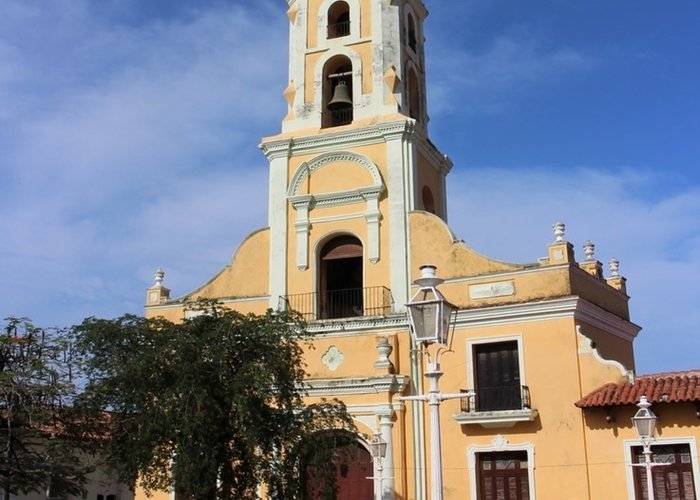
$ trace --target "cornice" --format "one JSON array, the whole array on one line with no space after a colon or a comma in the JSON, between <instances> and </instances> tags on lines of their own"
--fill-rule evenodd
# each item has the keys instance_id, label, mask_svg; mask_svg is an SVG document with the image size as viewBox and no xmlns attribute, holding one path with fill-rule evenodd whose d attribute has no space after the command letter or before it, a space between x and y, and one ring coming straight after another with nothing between
<instances>
[{"instance_id":1,"label":"cornice","mask_svg":"<svg viewBox=\"0 0 700 500\"><path fill-rule=\"evenodd\" d=\"M299 195L289 196L289 200L293 207L301 205L307 204L313 207L321 207L334 206L365 202L369 199L377 199L384 191L384 186L370 186L347 191L309 195Z\"/></svg>"},{"instance_id":2,"label":"cornice","mask_svg":"<svg viewBox=\"0 0 700 500\"><path fill-rule=\"evenodd\" d=\"M185 305L189 303L192 293L181 297L170 300L165 303L145 306L145 310L153 311L161 309L169 309L178 308L182 309ZM236 297L221 297L215 299L223 305L242 303L264 301L269 301L270 297L269 295L260 295L258 296Z\"/></svg>"},{"instance_id":3,"label":"cornice","mask_svg":"<svg viewBox=\"0 0 700 500\"><path fill-rule=\"evenodd\" d=\"M405 405L401 402L394 402L392 403L383 403L359 405L345 405L349 414L356 415L373 415L391 417L393 416L394 412L405 411Z\"/></svg>"},{"instance_id":4,"label":"cornice","mask_svg":"<svg viewBox=\"0 0 700 500\"><path fill-rule=\"evenodd\" d=\"M399 375L387 375L378 377L358 378L353 377L347 378L317 379L305 380L301 389L307 396L330 396L350 394L375 394L384 393L389 394L402 393L407 385L409 380L407 376Z\"/></svg>"},{"instance_id":5,"label":"cornice","mask_svg":"<svg viewBox=\"0 0 700 500\"><path fill-rule=\"evenodd\" d=\"M415 127L413 120L401 120L397 121L376 124L358 128L346 129L335 132L320 133L309 136L280 139L272 139L261 143L259 147L268 158L279 156L282 152L286 154L297 153L310 153L327 150L329 148L337 149L346 145L354 146L385 142L389 137L397 135L414 135Z\"/></svg>"},{"instance_id":6,"label":"cornice","mask_svg":"<svg viewBox=\"0 0 700 500\"><path fill-rule=\"evenodd\" d=\"M405 314L398 313L390 316L374 317L361 317L348 319L328 320L316 321L308 324L306 330L311 333L320 334L327 338L354 336L362 334L374 335L382 331L390 331L405 330L408 334L408 322Z\"/></svg>"},{"instance_id":7,"label":"cornice","mask_svg":"<svg viewBox=\"0 0 700 500\"><path fill-rule=\"evenodd\" d=\"M639 326L621 318L577 296L565 298L543 301L470 309L460 309L457 314L455 329L468 329L499 325L510 325L520 323L552 320L568 318L580 321L631 342L641 330ZM365 333L373 335L381 331L408 331L408 324L405 314L398 313L390 316L365 318L355 318L344 320L327 320L308 323L307 330L311 333L320 334L326 337L347 337Z\"/></svg>"},{"instance_id":8,"label":"cornice","mask_svg":"<svg viewBox=\"0 0 700 500\"><path fill-rule=\"evenodd\" d=\"M591 326L601 329L625 340L632 341L641 332L641 327L629 321L623 319L583 299L580 299L580 304L576 311L575 318L580 321L584 322Z\"/></svg>"},{"instance_id":9,"label":"cornice","mask_svg":"<svg viewBox=\"0 0 700 500\"><path fill-rule=\"evenodd\" d=\"M640 331L640 327L613 314L577 296L573 296L554 300L497 306L487 308L471 309L462 309L457 312L456 328L473 328L477 327L569 318L585 322L591 326L601 329L611 334L631 342Z\"/></svg>"}]
</instances>

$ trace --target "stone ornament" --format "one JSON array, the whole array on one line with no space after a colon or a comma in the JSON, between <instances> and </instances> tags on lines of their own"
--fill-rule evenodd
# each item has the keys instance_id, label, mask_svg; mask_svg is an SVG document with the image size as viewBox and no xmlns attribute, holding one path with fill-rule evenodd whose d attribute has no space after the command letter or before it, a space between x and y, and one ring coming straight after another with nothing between
<instances>
[{"instance_id":1,"label":"stone ornament","mask_svg":"<svg viewBox=\"0 0 700 500\"><path fill-rule=\"evenodd\" d=\"M340 350L335 346L331 346L321 358L322 363L331 371L335 371L342 364L344 360L344 356Z\"/></svg>"}]
</instances>

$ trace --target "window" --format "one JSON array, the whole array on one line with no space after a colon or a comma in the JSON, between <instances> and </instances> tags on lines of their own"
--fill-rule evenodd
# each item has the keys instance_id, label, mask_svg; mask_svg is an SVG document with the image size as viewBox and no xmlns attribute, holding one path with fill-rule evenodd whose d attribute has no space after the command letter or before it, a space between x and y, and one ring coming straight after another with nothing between
<instances>
[{"instance_id":1,"label":"window","mask_svg":"<svg viewBox=\"0 0 700 500\"><path fill-rule=\"evenodd\" d=\"M523 408L523 391L520 381L520 372L518 346L518 341L511 341L480 344L474 345L476 411L514 410Z\"/></svg>"},{"instance_id":2,"label":"window","mask_svg":"<svg viewBox=\"0 0 700 500\"><path fill-rule=\"evenodd\" d=\"M485 453L477 453L478 496L478 500L529 500L529 485L528 456L526 451L511 451L509 452Z\"/></svg>"},{"instance_id":3,"label":"window","mask_svg":"<svg viewBox=\"0 0 700 500\"><path fill-rule=\"evenodd\" d=\"M408 74L408 86L409 108L409 116L414 119L419 120L421 115L420 104L421 99L420 96L418 80L415 70L411 68Z\"/></svg>"},{"instance_id":4,"label":"window","mask_svg":"<svg viewBox=\"0 0 700 500\"><path fill-rule=\"evenodd\" d=\"M349 59L344 56L337 56L328 61L324 68L324 78L323 95L324 109L322 121L322 127L332 127L350 124L353 120L353 94L352 65Z\"/></svg>"},{"instance_id":5,"label":"window","mask_svg":"<svg viewBox=\"0 0 700 500\"><path fill-rule=\"evenodd\" d=\"M422 190L422 199L423 209L428 212L434 214L436 213L435 206L434 198L432 192L428 186L424 186Z\"/></svg>"},{"instance_id":6,"label":"window","mask_svg":"<svg viewBox=\"0 0 700 500\"><path fill-rule=\"evenodd\" d=\"M410 13L408 16L408 44L411 49L415 52L417 51L417 40L415 22L413 17Z\"/></svg>"},{"instance_id":7,"label":"window","mask_svg":"<svg viewBox=\"0 0 700 500\"><path fill-rule=\"evenodd\" d=\"M674 445L664 445L652 446L653 458L656 463L661 463L665 465L653 467L653 479L654 491L656 500L696 500L691 449L688 444L676 444ZM648 500L646 468L634 465L633 469L635 496L637 500ZM632 463L644 463L643 447L637 446L632 448Z\"/></svg>"},{"instance_id":8,"label":"window","mask_svg":"<svg viewBox=\"0 0 700 500\"><path fill-rule=\"evenodd\" d=\"M331 5L328 12L328 39L338 38L350 35L350 9L348 4L343 1L338 1Z\"/></svg>"},{"instance_id":9,"label":"window","mask_svg":"<svg viewBox=\"0 0 700 500\"><path fill-rule=\"evenodd\" d=\"M363 283L363 248L361 242L353 236L346 235L335 238L322 247L320 258L320 290L318 307L319 319L333 319L363 316L364 312Z\"/></svg>"}]
</instances>

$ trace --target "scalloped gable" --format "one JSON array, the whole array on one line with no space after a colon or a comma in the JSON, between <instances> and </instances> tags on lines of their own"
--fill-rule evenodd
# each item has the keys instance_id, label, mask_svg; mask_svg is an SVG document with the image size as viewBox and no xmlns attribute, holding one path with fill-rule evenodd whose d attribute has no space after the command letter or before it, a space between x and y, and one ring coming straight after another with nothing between
<instances>
[{"instance_id":1,"label":"scalloped gable","mask_svg":"<svg viewBox=\"0 0 700 500\"><path fill-rule=\"evenodd\" d=\"M463 241L457 240L447 224L438 217L430 213L422 211L414 211L409 214L411 259L413 263L431 263L439 268L441 277L448 279L470 276L477 276L493 273L520 270L530 266L506 263L485 257L467 246Z\"/></svg>"},{"instance_id":2,"label":"scalloped gable","mask_svg":"<svg viewBox=\"0 0 700 500\"><path fill-rule=\"evenodd\" d=\"M269 228L264 228L250 234L240 245L236 251L230 263L226 266L215 276L200 288L187 295L191 298L233 298L265 296L269 294L269 262L270 234Z\"/></svg>"}]
</instances>

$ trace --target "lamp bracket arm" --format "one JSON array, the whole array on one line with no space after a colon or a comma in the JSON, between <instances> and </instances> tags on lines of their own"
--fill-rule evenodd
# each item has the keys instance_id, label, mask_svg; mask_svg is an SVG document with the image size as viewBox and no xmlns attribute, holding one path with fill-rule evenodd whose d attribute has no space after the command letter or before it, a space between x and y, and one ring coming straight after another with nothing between
<instances>
[{"instance_id":1,"label":"lamp bracket arm","mask_svg":"<svg viewBox=\"0 0 700 500\"><path fill-rule=\"evenodd\" d=\"M467 391L469 392L459 393L451 393L445 394L441 393L439 396L441 400L459 399L471 397L475 396L475 392L473 391Z\"/></svg>"}]
</instances>

